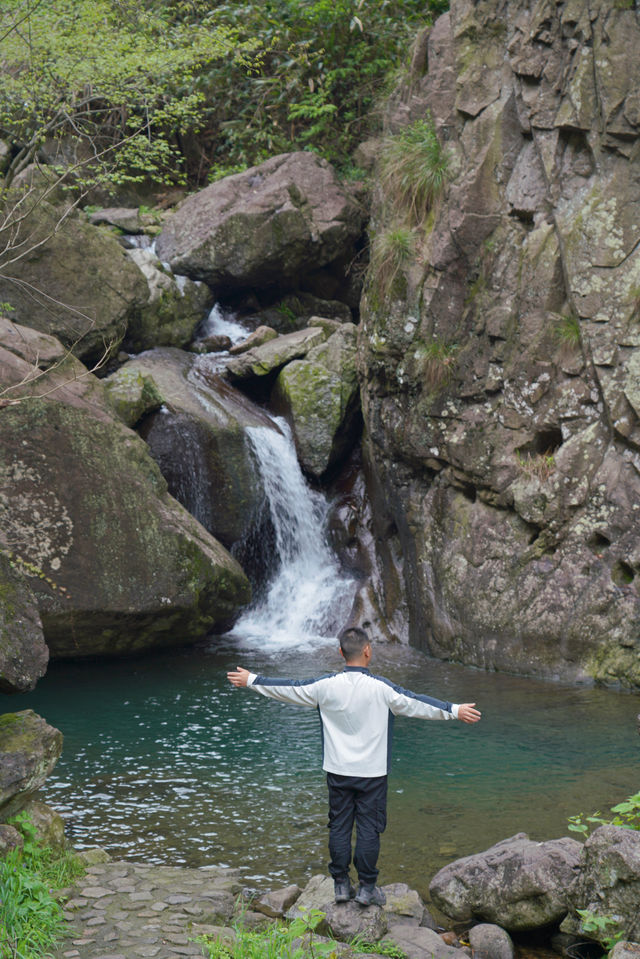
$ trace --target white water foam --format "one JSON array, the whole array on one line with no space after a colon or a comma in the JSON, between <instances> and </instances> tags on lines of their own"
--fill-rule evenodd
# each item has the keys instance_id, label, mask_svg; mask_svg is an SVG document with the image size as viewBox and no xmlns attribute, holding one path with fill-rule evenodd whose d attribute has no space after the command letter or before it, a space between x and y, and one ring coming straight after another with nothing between
<instances>
[{"instance_id":1,"label":"white water foam","mask_svg":"<svg viewBox=\"0 0 640 959\"><path fill-rule=\"evenodd\" d=\"M334 639L346 622L354 595L355 581L341 572L337 561L326 541L325 526L329 505L323 495L312 490L306 482L299 465L287 421L277 419L280 432L258 427L246 430L262 479L275 532L278 567L264 595L237 621L231 634L243 645L257 646L266 651L325 644Z\"/></svg>"},{"instance_id":2,"label":"white water foam","mask_svg":"<svg viewBox=\"0 0 640 959\"><path fill-rule=\"evenodd\" d=\"M246 339L250 332L247 328L241 325L236 319L236 314L232 312L224 310L219 303L216 303L202 324L199 333L200 338L205 338L211 336L227 336L231 339L233 346L241 342Z\"/></svg>"}]
</instances>

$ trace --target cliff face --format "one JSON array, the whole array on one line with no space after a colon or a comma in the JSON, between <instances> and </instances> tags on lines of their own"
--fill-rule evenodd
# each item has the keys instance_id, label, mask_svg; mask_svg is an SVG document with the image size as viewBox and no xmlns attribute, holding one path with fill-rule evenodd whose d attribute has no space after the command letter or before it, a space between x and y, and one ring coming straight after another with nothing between
<instances>
[{"instance_id":1,"label":"cliff face","mask_svg":"<svg viewBox=\"0 0 640 959\"><path fill-rule=\"evenodd\" d=\"M360 345L367 458L380 494L376 511L379 537L396 537L403 550L411 641L439 657L545 677L585 678L640 685L640 68L640 17L626 0L452 0L451 9L417 45L410 75L393 99L389 123L393 132L431 114L440 140L450 153L448 183L425 224L413 233L414 253L384 296L374 295L372 278L364 298ZM377 196L373 227L383 229L393 198Z\"/></svg>"}]
</instances>

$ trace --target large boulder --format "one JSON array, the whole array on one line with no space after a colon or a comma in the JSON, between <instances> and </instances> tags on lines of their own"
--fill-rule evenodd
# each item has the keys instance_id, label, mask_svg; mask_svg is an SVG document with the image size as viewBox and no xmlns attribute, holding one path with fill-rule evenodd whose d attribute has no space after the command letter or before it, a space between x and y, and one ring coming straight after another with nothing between
<instances>
[{"instance_id":1,"label":"large boulder","mask_svg":"<svg viewBox=\"0 0 640 959\"><path fill-rule=\"evenodd\" d=\"M638 326L640 182L636 173L640 134L635 51L640 43L640 25L631 5L603 0L566 4L453 0L413 60L411 78L392 99L389 127L394 132L431 115L448 163L442 194L413 236L413 252L399 266L392 283L384 270L370 274L361 311L360 366L364 420L375 483L385 503L376 539L389 547L385 529L392 529L396 552L403 554L411 641L444 659L545 677L640 685L640 539L638 535L640 408L640 334ZM379 235L388 240L401 214L397 184L377 192L372 217Z\"/></svg>"},{"instance_id":2,"label":"large boulder","mask_svg":"<svg viewBox=\"0 0 640 959\"><path fill-rule=\"evenodd\" d=\"M45 638L53 656L75 656L133 653L152 647L194 642L211 629L226 627L250 597L249 583L235 559L167 492L166 483L143 441L112 414L103 385L72 356L42 372L15 354L0 348L0 384L12 386L11 401L0 417L0 546L11 549L38 602Z\"/></svg>"},{"instance_id":3,"label":"large boulder","mask_svg":"<svg viewBox=\"0 0 640 959\"><path fill-rule=\"evenodd\" d=\"M157 243L157 251L162 261L168 261L175 272L206 282L220 295L250 288L299 288L301 277L335 263L344 277L346 260L352 256L355 242L362 232L364 217L360 206L339 183L330 165L312 153L300 152L273 157L256 167L218 181L186 199L165 225Z\"/></svg>"},{"instance_id":4,"label":"large boulder","mask_svg":"<svg viewBox=\"0 0 640 959\"><path fill-rule=\"evenodd\" d=\"M612 825L602 825L588 838L582 849L578 875L570 890L568 899L571 911L561 926L563 931L580 935L603 942L618 935L637 942L640 937L640 832ZM577 914L579 909L591 914L596 921L590 923Z\"/></svg>"},{"instance_id":5,"label":"large boulder","mask_svg":"<svg viewBox=\"0 0 640 959\"><path fill-rule=\"evenodd\" d=\"M328 336L321 327L309 327L291 333L278 336L233 357L226 366L226 373L231 382L249 384L254 387L262 381L271 382L280 369L293 360L303 357L314 347L322 343Z\"/></svg>"},{"instance_id":6,"label":"large boulder","mask_svg":"<svg viewBox=\"0 0 640 959\"><path fill-rule=\"evenodd\" d=\"M147 302L132 312L123 344L124 348L135 353L158 346L184 347L193 339L196 329L213 304L213 294L205 284L192 281L186 277L175 277L168 272L150 249L134 249L127 252L129 258L143 274L147 282L148 290Z\"/></svg>"},{"instance_id":7,"label":"large boulder","mask_svg":"<svg viewBox=\"0 0 640 959\"><path fill-rule=\"evenodd\" d=\"M348 323L339 327L326 342L312 348L304 358L287 364L278 375L271 397L272 406L285 415L291 424L300 463L305 470L318 479L344 458L357 439L360 429L360 408L356 361L357 330L353 324Z\"/></svg>"},{"instance_id":8,"label":"large boulder","mask_svg":"<svg viewBox=\"0 0 640 959\"><path fill-rule=\"evenodd\" d=\"M21 227L18 240L9 240L9 226L0 236L0 249L9 241L10 246L0 259L0 300L12 307L11 317L18 323L55 336L79 357L92 364L116 352L125 334L129 321L149 300L147 283L143 274L127 255L115 237L89 224L84 215L36 198L35 194L24 201L18 212L30 211Z\"/></svg>"},{"instance_id":9,"label":"large boulder","mask_svg":"<svg viewBox=\"0 0 640 959\"><path fill-rule=\"evenodd\" d=\"M271 420L211 369L207 358L166 348L147 352L127 363L117 375L150 377L163 400L162 409L146 418L140 429L174 496L214 535L228 548L246 538L259 520L264 500L264 493L245 432L247 428L275 429Z\"/></svg>"},{"instance_id":10,"label":"large boulder","mask_svg":"<svg viewBox=\"0 0 640 959\"><path fill-rule=\"evenodd\" d=\"M531 930L562 921L568 910L568 887L575 878L582 847L576 840L565 838L540 843L532 841L523 832L492 846L484 852L460 859L446 866L435 875L430 884L431 899L438 908L453 919L466 921L474 919L496 924L510 932Z\"/></svg>"},{"instance_id":11,"label":"large boulder","mask_svg":"<svg viewBox=\"0 0 640 959\"><path fill-rule=\"evenodd\" d=\"M43 784L53 769L61 753L63 740L62 734L30 709L19 712L0 715L0 820L4 821L19 812L31 797Z\"/></svg>"},{"instance_id":12,"label":"large boulder","mask_svg":"<svg viewBox=\"0 0 640 959\"><path fill-rule=\"evenodd\" d=\"M0 552L0 693L18 693L30 691L45 673L49 657L49 652L45 642L36 598L27 580L19 571L19 566L6 555Z\"/></svg>"}]
</instances>

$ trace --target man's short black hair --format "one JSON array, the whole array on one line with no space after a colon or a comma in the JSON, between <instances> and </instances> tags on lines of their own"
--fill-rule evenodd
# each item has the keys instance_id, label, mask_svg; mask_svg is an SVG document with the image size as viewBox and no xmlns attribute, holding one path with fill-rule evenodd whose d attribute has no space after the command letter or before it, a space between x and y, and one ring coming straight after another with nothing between
<instances>
[{"instance_id":1,"label":"man's short black hair","mask_svg":"<svg viewBox=\"0 0 640 959\"><path fill-rule=\"evenodd\" d=\"M370 642L366 632L361 627L350 627L343 630L339 635L340 646L344 657L347 663L360 657L364 649Z\"/></svg>"}]
</instances>

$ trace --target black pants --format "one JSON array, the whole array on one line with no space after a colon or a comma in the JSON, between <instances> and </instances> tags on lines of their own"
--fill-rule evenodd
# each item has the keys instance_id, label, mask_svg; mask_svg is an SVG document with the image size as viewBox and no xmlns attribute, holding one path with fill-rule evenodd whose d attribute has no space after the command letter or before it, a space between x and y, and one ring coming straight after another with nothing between
<instances>
[{"instance_id":1,"label":"black pants","mask_svg":"<svg viewBox=\"0 0 640 959\"><path fill-rule=\"evenodd\" d=\"M377 862L380 846L380 835L386 827L387 777L351 777L327 773L327 781L329 793L329 851L330 855L329 872L334 879L342 879L347 877L351 860L351 839L354 820L356 827L356 842L353 860L360 881L366 884L375 884L378 875Z\"/></svg>"}]
</instances>

